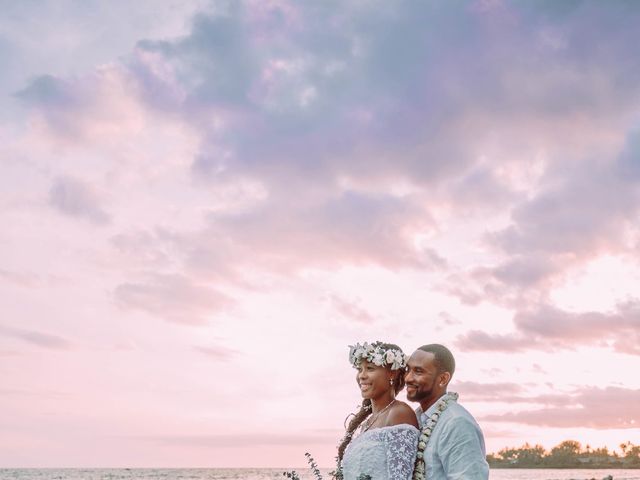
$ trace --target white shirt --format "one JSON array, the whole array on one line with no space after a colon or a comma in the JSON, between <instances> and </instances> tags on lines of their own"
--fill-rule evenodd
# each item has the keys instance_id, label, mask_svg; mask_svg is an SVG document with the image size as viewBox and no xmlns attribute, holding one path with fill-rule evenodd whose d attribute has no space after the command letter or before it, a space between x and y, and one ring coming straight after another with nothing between
<instances>
[{"instance_id":1,"label":"white shirt","mask_svg":"<svg viewBox=\"0 0 640 480\"><path fill-rule=\"evenodd\" d=\"M425 452L426 480L487 480L489 476L489 467L486 461L486 455L483 435L478 424L470 413L456 402L451 400L446 409L442 412L429 440ZM421 429L428 419L436 410L437 400L425 413L420 406L415 410Z\"/></svg>"}]
</instances>

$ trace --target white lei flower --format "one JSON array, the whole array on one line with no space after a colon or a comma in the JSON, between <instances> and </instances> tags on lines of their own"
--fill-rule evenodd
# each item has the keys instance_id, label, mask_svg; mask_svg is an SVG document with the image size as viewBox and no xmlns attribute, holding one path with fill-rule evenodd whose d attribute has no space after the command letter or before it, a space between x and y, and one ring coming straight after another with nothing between
<instances>
[{"instance_id":1,"label":"white lei flower","mask_svg":"<svg viewBox=\"0 0 640 480\"><path fill-rule=\"evenodd\" d=\"M424 459L424 453L433 431L442 413L448 407L449 403L457 400L459 395L454 392L449 392L442 397L436 404L435 412L429 417L421 431L421 434L419 439L416 463L413 476L413 480L424 480L426 477L426 467Z\"/></svg>"},{"instance_id":2,"label":"white lei flower","mask_svg":"<svg viewBox=\"0 0 640 480\"><path fill-rule=\"evenodd\" d=\"M382 342L378 341L370 344L366 342L362 344L350 345L349 360L353 367L358 368L363 359L378 366L383 366L388 365L393 370L403 369L406 365L407 360L405 355L401 350L384 348Z\"/></svg>"}]
</instances>

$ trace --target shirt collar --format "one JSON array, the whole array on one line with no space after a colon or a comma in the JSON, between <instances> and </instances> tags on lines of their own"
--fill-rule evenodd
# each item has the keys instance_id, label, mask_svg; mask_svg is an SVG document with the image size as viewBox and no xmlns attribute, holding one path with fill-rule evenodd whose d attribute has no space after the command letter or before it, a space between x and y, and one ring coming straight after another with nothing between
<instances>
[{"instance_id":1,"label":"shirt collar","mask_svg":"<svg viewBox=\"0 0 640 480\"><path fill-rule=\"evenodd\" d=\"M442 399L447 393L445 392L442 396L437 399L427 410L426 412L423 411L421 406L418 406L415 411L417 418L423 422L432 415L436 411L436 407L440 399Z\"/></svg>"}]
</instances>

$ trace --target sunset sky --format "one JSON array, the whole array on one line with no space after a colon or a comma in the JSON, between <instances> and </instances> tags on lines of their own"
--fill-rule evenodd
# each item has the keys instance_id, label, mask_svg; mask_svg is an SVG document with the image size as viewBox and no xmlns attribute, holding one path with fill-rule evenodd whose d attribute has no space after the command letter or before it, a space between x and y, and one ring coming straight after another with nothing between
<instances>
[{"instance_id":1,"label":"sunset sky","mask_svg":"<svg viewBox=\"0 0 640 480\"><path fill-rule=\"evenodd\" d=\"M408 353L424 343L443 343L452 349L459 365L450 386L483 427L488 451L530 442L550 448L566 438L615 450L622 441L640 442L640 17L640 1L296 1L290 0L204 1L0 0L0 467L280 467L302 465L309 450L322 466L331 466L345 418L361 400L347 356L349 344L375 339L397 343Z\"/></svg>"}]
</instances>

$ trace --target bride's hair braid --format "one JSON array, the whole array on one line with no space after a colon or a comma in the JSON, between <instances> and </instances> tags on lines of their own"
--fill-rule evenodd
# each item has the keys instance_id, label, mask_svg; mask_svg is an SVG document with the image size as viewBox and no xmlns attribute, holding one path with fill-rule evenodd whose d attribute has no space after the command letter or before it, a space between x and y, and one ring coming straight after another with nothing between
<instances>
[{"instance_id":1,"label":"bride's hair braid","mask_svg":"<svg viewBox=\"0 0 640 480\"><path fill-rule=\"evenodd\" d=\"M371 400L369 399L364 399L360 409L355 415L354 413L349 423L344 437L338 448L338 463L340 464L347 446L350 442L355 431L368 416L372 413Z\"/></svg>"}]
</instances>

